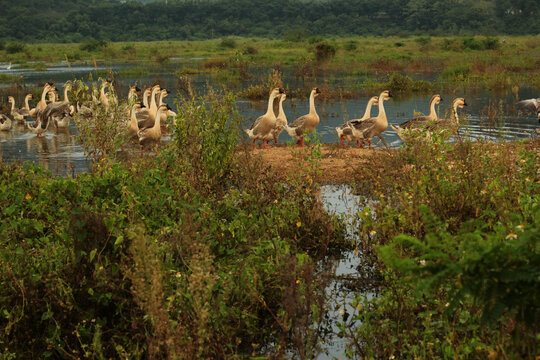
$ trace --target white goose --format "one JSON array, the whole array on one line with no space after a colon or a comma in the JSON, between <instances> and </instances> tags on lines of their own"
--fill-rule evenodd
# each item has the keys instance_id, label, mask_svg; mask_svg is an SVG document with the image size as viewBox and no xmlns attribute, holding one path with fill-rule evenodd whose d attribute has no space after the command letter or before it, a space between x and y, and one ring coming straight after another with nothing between
<instances>
[{"instance_id":1,"label":"white goose","mask_svg":"<svg viewBox=\"0 0 540 360\"><path fill-rule=\"evenodd\" d=\"M279 94L283 94L283 90L279 88L274 88L270 93L268 103L267 112L263 115L257 118L253 123L249 129L245 129L245 131L252 140L253 147L255 144L255 140L262 140L263 142L262 148L265 149L267 148L266 144L271 140L274 139L272 132L276 124L277 119L274 112L273 108L273 104L275 99Z\"/></svg>"},{"instance_id":2,"label":"white goose","mask_svg":"<svg viewBox=\"0 0 540 360\"><path fill-rule=\"evenodd\" d=\"M303 139L304 135L310 132L314 131L320 120L315 108L315 97L319 96L322 92L317 88L313 88L310 94L309 103L310 109L309 113L296 119L292 124L283 126L289 135L297 140L297 144L301 146L305 146Z\"/></svg>"},{"instance_id":3,"label":"white goose","mask_svg":"<svg viewBox=\"0 0 540 360\"><path fill-rule=\"evenodd\" d=\"M389 100L392 96L388 90L384 90L379 96L378 101L379 114L375 117L371 117L362 121L352 121L353 136L361 140L363 145L365 141L368 141L370 150L372 148L371 143L371 139L376 136L380 136L380 134L386 130L388 126L388 122L384 107L384 101Z\"/></svg>"},{"instance_id":4,"label":"white goose","mask_svg":"<svg viewBox=\"0 0 540 360\"><path fill-rule=\"evenodd\" d=\"M373 105L378 105L378 96L374 96L369 99L367 104L366 109L362 118L358 119L354 119L347 122L341 126L335 128L338 135L340 139L341 146L343 147L345 146L344 141L351 142L356 142L359 147L360 145L360 139L353 135L354 128L354 124L361 122L371 117L371 109Z\"/></svg>"}]
</instances>

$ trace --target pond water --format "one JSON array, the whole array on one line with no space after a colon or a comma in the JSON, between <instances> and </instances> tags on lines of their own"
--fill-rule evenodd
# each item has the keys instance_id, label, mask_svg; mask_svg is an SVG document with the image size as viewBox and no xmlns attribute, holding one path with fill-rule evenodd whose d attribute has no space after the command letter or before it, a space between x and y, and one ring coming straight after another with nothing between
<instances>
[{"instance_id":1,"label":"pond water","mask_svg":"<svg viewBox=\"0 0 540 360\"><path fill-rule=\"evenodd\" d=\"M438 108L441 117L449 108L454 97L464 97L469 105L461 111L461 117L466 119L460 131L473 138L483 138L509 141L529 138L538 126L538 121L532 114L518 111L514 106L516 98L512 91L495 95L487 91L466 90L458 93L441 93L443 100ZM7 161L28 160L36 162L58 174L75 174L88 170L89 163L85 158L81 147L76 138L78 131L72 123L67 132L56 134L49 132L41 139L25 131L24 126L15 127L9 132L0 132L0 152L2 159ZM0 65L0 73L20 77L16 85L0 85L1 103L7 104L7 95L15 95L18 107L22 103L24 95L27 91L47 81L54 81L60 93L64 81L76 79L88 79L90 73L96 70L93 65L72 65L68 67L66 63L47 66L47 72L18 67L15 63L9 71L6 64ZM98 63L97 69L102 75L109 70L120 73L136 67L143 70L144 75L137 77L126 77L116 83L120 97L126 96L128 85L136 83L142 86L157 83L168 89L171 95L165 100L173 109L176 107L174 94L177 94L177 80L173 72L184 67L197 67L192 62L176 63L158 67L154 65L146 67L135 64L108 64ZM334 128L339 126L346 120L360 117L363 113L369 96L356 99L339 101L324 101L316 98L316 107L321 119L318 129L322 143L335 143L339 141ZM389 123L398 124L412 117L414 112L427 114L430 96L421 96L395 97L384 103ZM267 100L253 101L238 100L237 106L244 119L244 126L249 127L254 120L266 111ZM309 107L307 99L293 98L289 96L283 106L289 122L307 113ZM207 91L208 86L219 88L220 84L212 76L198 75L192 77L193 86L200 95ZM289 71L283 71L284 82L292 88L300 88L307 87L303 80L296 77ZM329 86L362 81L363 77L345 79L333 77L321 78L319 82ZM501 100L504 115L488 120L481 116L483 110L490 105L497 109ZM390 147L400 147L401 141L394 131L389 127L382 135ZM521 99L538 96L531 88L524 87L519 89L519 95ZM235 85L237 89L246 87L255 82L258 77L254 76L251 80ZM291 141L287 133L283 132L279 138L280 142ZM257 69L255 75L263 75L268 73L268 69ZM378 111L375 107L371 115L376 115Z\"/></svg>"}]
</instances>

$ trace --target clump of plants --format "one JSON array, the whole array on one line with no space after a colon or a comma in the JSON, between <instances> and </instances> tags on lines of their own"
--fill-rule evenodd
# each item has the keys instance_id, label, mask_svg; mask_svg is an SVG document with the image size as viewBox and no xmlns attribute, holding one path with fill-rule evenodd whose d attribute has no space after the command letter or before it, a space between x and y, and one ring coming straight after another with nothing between
<instances>
[{"instance_id":1,"label":"clump of plants","mask_svg":"<svg viewBox=\"0 0 540 360\"><path fill-rule=\"evenodd\" d=\"M27 46L23 43L19 42L11 42L6 45L5 46L5 50L7 54L12 54L21 53L25 51L26 47Z\"/></svg>"},{"instance_id":2,"label":"clump of plants","mask_svg":"<svg viewBox=\"0 0 540 360\"><path fill-rule=\"evenodd\" d=\"M379 295L371 300L360 294L351 304L356 311L343 324L343 334L350 337L350 353L361 357L430 358L496 358L502 356L512 358L532 358L537 352L537 337L540 314L536 305L539 299L540 253L537 245L540 234L540 184L537 171L538 157L538 140L520 144L475 143L459 138L451 145L436 136L430 141L418 142L363 165L357 179L358 190L370 197L369 206L360 211L360 246L378 266L384 280Z\"/></svg>"},{"instance_id":3,"label":"clump of plants","mask_svg":"<svg viewBox=\"0 0 540 360\"><path fill-rule=\"evenodd\" d=\"M323 317L325 282L314 277L317 262L339 230L337 221L323 212L316 196L317 185L308 179L310 171L301 170L288 183L280 176L266 176L268 170L261 161L238 148L239 117L232 94L211 94L206 98L189 98L180 106L170 143L162 146L158 154L120 163L109 153L109 144L82 143L101 155L93 171L73 178L54 178L40 167L0 164L0 215L5 221L0 222L0 338L3 353L11 357L48 358L69 357L140 358L226 358L246 356L309 357L316 353L320 335L310 326ZM317 157L305 153L306 166L313 167ZM93 126L101 126L106 119L97 114Z\"/></svg>"},{"instance_id":4,"label":"clump of plants","mask_svg":"<svg viewBox=\"0 0 540 360\"><path fill-rule=\"evenodd\" d=\"M80 51L95 52L101 50L107 47L108 45L107 41L103 40L97 40L93 38L90 38L82 43L79 47Z\"/></svg>"},{"instance_id":5,"label":"clump of plants","mask_svg":"<svg viewBox=\"0 0 540 360\"><path fill-rule=\"evenodd\" d=\"M330 60L335 57L336 53L336 47L328 42L323 41L318 43L315 46L315 58L317 62L325 62Z\"/></svg>"}]
</instances>

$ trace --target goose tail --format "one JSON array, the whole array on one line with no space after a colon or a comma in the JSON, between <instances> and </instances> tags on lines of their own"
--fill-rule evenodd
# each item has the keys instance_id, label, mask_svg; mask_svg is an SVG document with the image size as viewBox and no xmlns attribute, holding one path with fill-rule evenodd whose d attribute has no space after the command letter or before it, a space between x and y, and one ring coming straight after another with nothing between
<instances>
[{"instance_id":1,"label":"goose tail","mask_svg":"<svg viewBox=\"0 0 540 360\"><path fill-rule=\"evenodd\" d=\"M405 142L405 140L402 134L403 129L402 128L398 126L390 125L391 127L397 134L400 139Z\"/></svg>"}]
</instances>

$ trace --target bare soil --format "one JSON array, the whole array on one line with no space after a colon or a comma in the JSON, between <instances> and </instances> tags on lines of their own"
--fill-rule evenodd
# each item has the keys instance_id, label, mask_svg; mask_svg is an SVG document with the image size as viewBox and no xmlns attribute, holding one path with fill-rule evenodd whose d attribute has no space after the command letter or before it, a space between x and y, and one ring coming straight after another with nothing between
<instances>
[{"instance_id":1,"label":"bare soil","mask_svg":"<svg viewBox=\"0 0 540 360\"><path fill-rule=\"evenodd\" d=\"M369 158L376 156L385 156L397 150L389 150L371 149L348 146L344 148L336 144L323 144L320 148L321 153L320 170L318 175L313 179L322 184L327 184L344 183L352 181L354 175ZM287 175L300 170L301 162L293 160L299 157L303 157L309 150L305 148L293 147L288 147L284 144L277 144L268 149L262 149L259 144L254 150L249 145L240 151L248 151L256 156L260 156L263 162L271 167L276 174L281 175Z\"/></svg>"}]
</instances>

